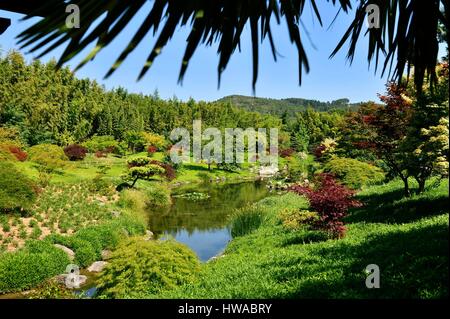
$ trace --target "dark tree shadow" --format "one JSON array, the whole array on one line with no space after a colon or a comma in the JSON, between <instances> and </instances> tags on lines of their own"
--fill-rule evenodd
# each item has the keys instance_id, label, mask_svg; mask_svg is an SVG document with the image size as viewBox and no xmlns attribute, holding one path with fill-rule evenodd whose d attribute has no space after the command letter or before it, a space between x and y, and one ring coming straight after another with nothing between
<instances>
[{"instance_id":1,"label":"dark tree shadow","mask_svg":"<svg viewBox=\"0 0 450 319\"><path fill-rule=\"evenodd\" d=\"M398 230L380 234L374 232L364 242L338 241L332 246L311 250L306 258L293 258L288 260L276 258L260 266L276 269L273 278L279 283L298 280L298 287L278 294L275 298L427 298L441 298L448 297L448 263L449 259L448 242L448 225L431 225L426 227L416 228L411 228L407 231ZM365 284L366 276L365 269L368 264L375 264L379 266L381 275L380 289L368 289Z\"/></svg>"},{"instance_id":2,"label":"dark tree shadow","mask_svg":"<svg viewBox=\"0 0 450 319\"><path fill-rule=\"evenodd\" d=\"M358 196L358 199L363 203L363 207L351 210L345 221L346 223L369 222L379 222L391 224L394 223L405 223L412 222L425 217L439 215L448 212L449 202L448 195L432 196L428 194L416 195L410 198L405 198L401 189L383 194L372 194L368 196Z\"/></svg>"}]
</instances>

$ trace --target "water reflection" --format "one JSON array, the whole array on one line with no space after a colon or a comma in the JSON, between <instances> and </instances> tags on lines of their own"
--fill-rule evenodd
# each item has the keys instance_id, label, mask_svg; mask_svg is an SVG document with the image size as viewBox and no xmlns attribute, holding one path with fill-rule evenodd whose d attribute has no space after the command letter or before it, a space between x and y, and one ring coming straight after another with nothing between
<instances>
[{"instance_id":1,"label":"water reflection","mask_svg":"<svg viewBox=\"0 0 450 319\"><path fill-rule=\"evenodd\" d=\"M154 210L150 212L149 224L150 229L159 237L170 236L187 245L196 252L200 259L204 261L221 252L231 238L227 225L229 216L235 209L260 200L269 194L264 182L260 181L234 184L215 184L193 185L181 187L174 190L174 195L191 192L200 192L209 194L209 198L195 201L184 198L173 197L173 205L164 209Z\"/></svg>"}]
</instances>

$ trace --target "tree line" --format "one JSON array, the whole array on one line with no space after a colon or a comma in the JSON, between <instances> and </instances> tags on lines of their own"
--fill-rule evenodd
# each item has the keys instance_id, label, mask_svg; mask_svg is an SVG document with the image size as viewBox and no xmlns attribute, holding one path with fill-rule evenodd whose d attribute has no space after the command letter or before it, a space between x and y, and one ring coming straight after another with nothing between
<instances>
[{"instance_id":1,"label":"tree line","mask_svg":"<svg viewBox=\"0 0 450 319\"><path fill-rule=\"evenodd\" d=\"M129 131L146 131L168 136L173 128L184 127L191 131L193 119L202 119L203 125L222 129L228 127L256 127L281 127L281 120L276 117L253 112L248 112L223 102L209 102L189 100L185 102L179 100L175 97L168 100L161 99L156 91L150 95L131 93L121 87L111 90L107 90L94 80L76 78L69 68L55 69L56 61L43 63L38 60L28 64L20 53L12 51L0 57L0 126L17 128L24 143L30 146L45 143L55 144L63 146L82 142L95 135L107 135L121 141Z\"/></svg>"}]
</instances>

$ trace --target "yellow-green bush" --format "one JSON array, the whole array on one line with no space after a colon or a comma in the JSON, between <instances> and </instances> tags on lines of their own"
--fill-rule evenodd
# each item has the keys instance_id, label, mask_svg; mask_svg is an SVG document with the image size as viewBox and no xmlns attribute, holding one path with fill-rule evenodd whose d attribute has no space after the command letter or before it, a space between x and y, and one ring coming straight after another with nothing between
<instances>
[{"instance_id":1,"label":"yellow-green bush","mask_svg":"<svg viewBox=\"0 0 450 319\"><path fill-rule=\"evenodd\" d=\"M120 198L118 202L118 205L124 208L128 208L132 210L144 210L146 206L146 196L144 192L139 190L133 189L126 189L120 193Z\"/></svg>"},{"instance_id":2,"label":"yellow-green bush","mask_svg":"<svg viewBox=\"0 0 450 319\"><path fill-rule=\"evenodd\" d=\"M123 243L112 254L109 263L99 278L98 283L98 287L101 297L114 298L129 298L138 296L144 294L154 294L165 290L169 290L181 285L193 282L195 280L200 267L198 259L194 253L184 245L173 241L144 241L140 239L131 239Z\"/></svg>"},{"instance_id":3,"label":"yellow-green bush","mask_svg":"<svg viewBox=\"0 0 450 319\"><path fill-rule=\"evenodd\" d=\"M15 161L16 159L14 156L5 145L0 145L0 160L1 162L6 161Z\"/></svg>"},{"instance_id":4,"label":"yellow-green bush","mask_svg":"<svg viewBox=\"0 0 450 319\"><path fill-rule=\"evenodd\" d=\"M286 229L295 231L305 227L308 228L320 219L317 212L307 210L291 209L287 208L279 211L278 217L283 227Z\"/></svg>"},{"instance_id":5,"label":"yellow-green bush","mask_svg":"<svg viewBox=\"0 0 450 319\"><path fill-rule=\"evenodd\" d=\"M167 206L171 204L171 193L169 188L164 184L159 184L153 183L150 187L145 190L146 198L146 204L151 207L162 207Z\"/></svg>"},{"instance_id":6,"label":"yellow-green bush","mask_svg":"<svg viewBox=\"0 0 450 319\"><path fill-rule=\"evenodd\" d=\"M64 152L63 148L56 145L50 144L39 144L41 145L36 145L30 148L28 153L29 155L29 160L34 162L40 165L48 170L54 170L59 168L63 168L68 160L68 159Z\"/></svg>"},{"instance_id":7,"label":"yellow-green bush","mask_svg":"<svg viewBox=\"0 0 450 319\"><path fill-rule=\"evenodd\" d=\"M362 162L355 159L348 158L332 157L324 166L324 172L331 173L342 182L342 184L354 189L359 189L364 186L378 184L384 181L385 177L384 172L380 168L365 162Z\"/></svg>"},{"instance_id":8,"label":"yellow-green bush","mask_svg":"<svg viewBox=\"0 0 450 319\"><path fill-rule=\"evenodd\" d=\"M27 210L31 208L36 199L36 195L34 183L26 176L16 169L13 164L6 162L0 162L0 211Z\"/></svg>"}]
</instances>

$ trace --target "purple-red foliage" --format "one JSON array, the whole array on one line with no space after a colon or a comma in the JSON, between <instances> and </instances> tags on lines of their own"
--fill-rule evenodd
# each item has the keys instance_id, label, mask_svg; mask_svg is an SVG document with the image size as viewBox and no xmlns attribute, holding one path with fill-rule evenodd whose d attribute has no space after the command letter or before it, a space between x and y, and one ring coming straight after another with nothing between
<instances>
[{"instance_id":1,"label":"purple-red foliage","mask_svg":"<svg viewBox=\"0 0 450 319\"><path fill-rule=\"evenodd\" d=\"M322 144L318 145L315 149L314 147L313 153L316 158L316 159L320 159L323 155L324 151L326 150L326 146Z\"/></svg>"},{"instance_id":2,"label":"purple-red foliage","mask_svg":"<svg viewBox=\"0 0 450 319\"><path fill-rule=\"evenodd\" d=\"M22 162L26 160L28 156L28 154L24 151L22 151L20 147L14 146L9 146L9 150L16 158L18 160Z\"/></svg>"},{"instance_id":3,"label":"purple-red foliage","mask_svg":"<svg viewBox=\"0 0 450 319\"><path fill-rule=\"evenodd\" d=\"M86 148L80 145L76 144L71 144L73 145L69 145L63 149L65 154L71 161L82 160L84 159L88 151Z\"/></svg>"},{"instance_id":4,"label":"purple-red foliage","mask_svg":"<svg viewBox=\"0 0 450 319\"><path fill-rule=\"evenodd\" d=\"M356 207L360 207L361 203L353 198L354 192L346 187L338 183L331 174L322 173L318 177L319 186L315 189L299 185L295 185L290 188L290 191L306 196L309 200L311 209L319 213L320 219L317 223L316 228L324 230L330 233L335 238L340 238L344 237L346 229L342 220L346 215L349 208Z\"/></svg>"},{"instance_id":5,"label":"purple-red foliage","mask_svg":"<svg viewBox=\"0 0 450 319\"><path fill-rule=\"evenodd\" d=\"M152 145L150 145L149 147L148 145L147 151L149 154L150 155L154 154L157 150L157 147Z\"/></svg>"},{"instance_id":6,"label":"purple-red foliage","mask_svg":"<svg viewBox=\"0 0 450 319\"><path fill-rule=\"evenodd\" d=\"M291 148L287 148L282 150L281 150L279 155L283 158L289 157L293 155L294 154L294 150Z\"/></svg>"},{"instance_id":7,"label":"purple-red foliage","mask_svg":"<svg viewBox=\"0 0 450 319\"><path fill-rule=\"evenodd\" d=\"M158 165L162 167L164 170L165 171L164 174L161 174L169 181L171 181L176 178L176 172L175 170L170 164L161 162L156 160L152 160L151 162L150 160L150 164Z\"/></svg>"}]
</instances>

